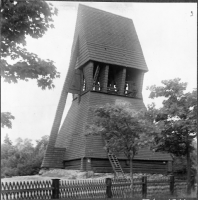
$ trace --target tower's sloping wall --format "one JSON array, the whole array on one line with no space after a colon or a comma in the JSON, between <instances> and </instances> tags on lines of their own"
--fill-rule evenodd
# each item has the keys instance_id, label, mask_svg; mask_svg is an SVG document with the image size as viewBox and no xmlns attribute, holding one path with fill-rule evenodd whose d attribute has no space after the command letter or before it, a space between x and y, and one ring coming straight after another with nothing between
<instances>
[{"instance_id":1,"label":"tower's sloping wall","mask_svg":"<svg viewBox=\"0 0 198 200\"><path fill-rule=\"evenodd\" d=\"M65 157L67 160L74 159L84 157L85 153L85 143L84 130L85 124L87 121L87 115L89 106L88 105L89 97L89 93L86 93L81 100L79 104L78 99L77 99L73 101L71 107L68 112L66 117L60 130L57 138L55 146L59 148L66 148Z\"/></svg>"}]
</instances>

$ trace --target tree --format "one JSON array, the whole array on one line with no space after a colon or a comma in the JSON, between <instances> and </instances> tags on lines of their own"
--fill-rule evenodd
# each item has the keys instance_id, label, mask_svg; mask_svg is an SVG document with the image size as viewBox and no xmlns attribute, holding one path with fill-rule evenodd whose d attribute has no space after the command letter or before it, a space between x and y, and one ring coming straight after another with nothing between
<instances>
[{"instance_id":1,"label":"tree","mask_svg":"<svg viewBox=\"0 0 198 200\"><path fill-rule=\"evenodd\" d=\"M20 80L24 80L27 81L31 79L37 80L37 85L43 89L50 89L54 88L53 80L60 77L60 73L56 69L54 62L48 59L44 60L40 58L36 54L28 52L26 48L26 37L29 36L37 39L43 36L49 28L54 28L53 21L53 16L57 15L58 11L56 8L42 0L25 0L21 1L17 0L2 0L1 7L1 15L0 17L1 21L0 25L1 33L1 77L3 77L4 81L10 83L16 83ZM11 128L11 123L10 119L15 119L13 118L9 118L6 113L3 113L3 117L7 117L7 122L5 125Z\"/></svg>"},{"instance_id":2,"label":"tree","mask_svg":"<svg viewBox=\"0 0 198 200\"><path fill-rule=\"evenodd\" d=\"M12 145L12 141L7 139L9 138L6 136L2 145L1 150L1 177L14 176L34 175L39 173L42 161L43 160L47 144L48 144L48 136L44 136L39 140L35 142L37 142L36 146L33 146L32 141L29 139L24 139L18 138L15 145Z\"/></svg>"},{"instance_id":3,"label":"tree","mask_svg":"<svg viewBox=\"0 0 198 200\"><path fill-rule=\"evenodd\" d=\"M16 167L17 161L15 157L15 155L17 151L17 149L12 145L12 141L9 139L7 135L6 134L4 141L4 142L1 146L1 177L4 177L17 175L17 169Z\"/></svg>"},{"instance_id":4,"label":"tree","mask_svg":"<svg viewBox=\"0 0 198 200\"><path fill-rule=\"evenodd\" d=\"M103 106L100 106L94 109L93 110L93 120L87 126L87 134L92 134L101 135L104 140L107 141L105 148L113 152L123 152L130 161L130 167L131 185L133 189L133 165L132 161L138 150L138 149L152 141L152 136L155 132L154 126L148 121L144 111L140 111L138 112L132 109L130 104L126 103L122 103L120 104L114 104L116 105L107 104Z\"/></svg>"},{"instance_id":5,"label":"tree","mask_svg":"<svg viewBox=\"0 0 198 200\"><path fill-rule=\"evenodd\" d=\"M154 85L147 88L151 91L149 98L153 98L164 97L163 105L160 109L152 108L152 113L155 113L154 121L160 125L161 132L162 133L155 138L156 146L156 150L165 151L173 154L177 156L186 156L187 166L187 181L188 187L187 192L190 193L191 166L191 162L190 155L194 149L192 144L194 139L197 135L197 91L196 89L191 92L184 92L188 84L183 82L178 78L170 80L163 80L162 82L163 86L158 86Z\"/></svg>"},{"instance_id":6,"label":"tree","mask_svg":"<svg viewBox=\"0 0 198 200\"><path fill-rule=\"evenodd\" d=\"M35 148L35 152L38 156L38 154L43 154L44 156L44 151L46 150L49 140L49 136L47 135L43 135L45 136L42 136L40 140L36 140L36 144L37 143Z\"/></svg>"},{"instance_id":7,"label":"tree","mask_svg":"<svg viewBox=\"0 0 198 200\"><path fill-rule=\"evenodd\" d=\"M4 144L11 145L12 145L12 142L9 137L7 133L4 140Z\"/></svg>"},{"instance_id":8,"label":"tree","mask_svg":"<svg viewBox=\"0 0 198 200\"><path fill-rule=\"evenodd\" d=\"M28 81L28 79L36 79L39 87L43 89L48 88L50 89L54 87L53 83L53 79L60 76L55 67L53 61L49 60L44 60L40 59L37 55L29 52L24 48L26 45L26 37L30 36L37 39L43 36L49 28L54 28L53 21L52 17L58 13L57 9L52 7L52 4L49 4L42 0L36 0L32 1L28 0L21 1L11 0L13 1L6 0L2 0L2 7L1 12L2 18L1 35L2 33L1 50L2 59L1 70L1 75L7 83L11 83L11 82L15 83L19 80L23 80ZM9 59L17 61L13 64L9 64L7 60Z\"/></svg>"},{"instance_id":9,"label":"tree","mask_svg":"<svg viewBox=\"0 0 198 200\"><path fill-rule=\"evenodd\" d=\"M5 112L1 113L1 126L3 129L6 125L7 128L12 128L12 125L11 120L15 119L15 117L13 115L12 116L10 112Z\"/></svg>"}]
</instances>

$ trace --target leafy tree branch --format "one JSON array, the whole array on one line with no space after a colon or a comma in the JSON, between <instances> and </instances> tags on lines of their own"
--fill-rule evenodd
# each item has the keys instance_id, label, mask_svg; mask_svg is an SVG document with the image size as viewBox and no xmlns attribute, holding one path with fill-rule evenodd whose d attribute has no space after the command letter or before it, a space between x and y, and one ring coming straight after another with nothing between
<instances>
[{"instance_id":1,"label":"leafy tree branch","mask_svg":"<svg viewBox=\"0 0 198 200\"><path fill-rule=\"evenodd\" d=\"M1 48L2 61L1 68L1 75L7 83L17 83L19 79L27 81L30 79L37 79L37 85L43 89L52 89L54 86L53 79L60 77L60 73L56 71L56 68L53 61L40 59L36 54L28 52L24 47L26 46L26 37L30 36L33 38L37 39L43 36L49 28L54 28L53 21L53 16L58 14L58 10L51 5L42 0L37 0L32 1L27 0L21 1L12 0L14 1L6 0L2 0L1 17L1 35L2 33ZM11 59L16 62L13 64L11 64L7 61Z\"/></svg>"},{"instance_id":2,"label":"leafy tree branch","mask_svg":"<svg viewBox=\"0 0 198 200\"><path fill-rule=\"evenodd\" d=\"M2 128L7 127L8 128L12 128L12 125L11 120L14 120L16 118L12 115L11 114L10 112L2 112L1 115L1 126Z\"/></svg>"}]
</instances>

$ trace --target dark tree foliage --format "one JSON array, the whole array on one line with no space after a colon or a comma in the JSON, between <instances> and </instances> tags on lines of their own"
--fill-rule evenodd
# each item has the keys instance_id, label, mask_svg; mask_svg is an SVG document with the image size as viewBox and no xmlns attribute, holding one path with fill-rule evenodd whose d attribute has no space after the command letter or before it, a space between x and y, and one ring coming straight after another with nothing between
<instances>
[{"instance_id":1,"label":"dark tree foliage","mask_svg":"<svg viewBox=\"0 0 198 200\"><path fill-rule=\"evenodd\" d=\"M52 5L47 3L42 0L25 0L21 1L17 0L2 0L1 11L1 58L2 56L1 65L1 75L7 83L17 83L19 79L27 81L30 79L36 79L38 86L44 89L50 89L54 87L53 80L61 75L57 72L53 61L49 60L44 60L38 57L36 54L28 52L25 48L26 44L26 36L30 36L37 39L43 36L49 28L53 28L53 19L52 17L58 13L57 9L52 7ZM9 59L15 61L14 64L10 64Z\"/></svg>"},{"instance_id":2,"label":"dark tree foliage","mask_svg":"<svg viewBox=\"0 0 198 200\"><path fill-rule=\"evenodd\" d=\"M21 138L18 138L16 143L17 144L13 145L11 140L8 142L8 137L6 136L1 148L1 177L21 176L38 174L44 157L45 152L49 137L47 136L43 136L40 140L36 141L36 146L33 146L32 141L29 139L22 140Z\"/></svg>"},{"instance_id":3,"label":"dark tree foliage","mask_svg":"<svg viewBox=\"0 0 198 200\"><path fill-rule=\"evenodd\" d=\"M187 83L181 83L179 79L173 79L175 80L163 81L164 86L152 86L148 88L151 92L150 94L150 98L165 97L165 99L163 102L163 107L157 110L154 105L151 107L150 112L153 120L161 125L161 129L162 131L160 137L156 137L156 141L158 145L157 148L159 150L163 150L171 153L177 156L182 156L187 155L188 150L190 152L194 149L192 144L193 140L197 135L197 90L191 91L193 92L183 93L186 89Z\"/></svg>"},{"instance_id":4,"label":"dark tree foliage","mask_svg":"<svg viewBox=\"0 0 198 200\"><path fill-rule=\"evenodd\" d=\"M12 125L11 120L15 119L15 117L10 114L12 113L8 112L5 112L1 113L1 126L2 128L7 127L8 128L12 128Z\"/></svg>"},{"instance_id":5,"label":"dark tree foliage","mask_svg":"<svg viewBox=\"0 0 198 200\"><path fill-rule=\"evenodd\" d=\"M186 156L187 168L188 185L190 181L192 162L191 164L190 154L194 151L193 142L197 135L197 89L195 89L191 92L185 92L188 83L184 83L178 78L171 80L166 80L162 81L163 86L156 86L154 85L147 88L151 91L150 98L164 97L163 105L161 109L157 109L153 106L151 106L149 111L152 118L156 124L158 124L161 130L161 134L155 138L156 146L156 151L165 151L173 154L173 155L182 157ZM188 187L188 193L190 192L190 188Z\"/></svg>"}]
</instances>

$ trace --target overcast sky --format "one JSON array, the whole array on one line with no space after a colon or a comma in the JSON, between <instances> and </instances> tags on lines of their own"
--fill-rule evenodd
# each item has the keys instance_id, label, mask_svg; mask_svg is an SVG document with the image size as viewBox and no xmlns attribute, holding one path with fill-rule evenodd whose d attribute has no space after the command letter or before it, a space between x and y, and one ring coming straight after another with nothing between
<instances>
[{"instance_id":1,"label":"overcast sky","mask_svg":"<svg viewBox=\"0 0 198 200\"><path fill-rule=\"evenodd\" d=\"M143 89L143 95L145 106L152 101L148 98L149 92L145 90L147 86L154 84L159 85L162 80L180 77L184 82L188 82L188 90L192 92L192 89L197 87L197 3L103 3L82 2L81 4L87 5L93 7L129 18L133 20L142 48L149 71L145 75ZM79 2L51 2L59 11L58 17L54 17L55 29L50 29L41 39L34 39L27 37L27 49L31 52L35 53L44 59L50 59L54 61L58 71L61 72L61 78L55 81L56 89L44 91L37 87L36 81L25 82L21 81L16 84L9 84L2 81L1 94L1 108L2 112L11 112L15 117L12 129L2 128L1 139L2 143L7 132L12 141L19 137L32 139L33 141L39 139L44 135L49 135L50 133L61 92L68 68L77 14L77 10ZM66 108L63 115L66 116L67 111L71 104L72 99L70 94L67 100Z\"/></svg>"}]
</instances>

